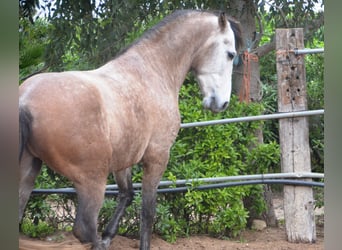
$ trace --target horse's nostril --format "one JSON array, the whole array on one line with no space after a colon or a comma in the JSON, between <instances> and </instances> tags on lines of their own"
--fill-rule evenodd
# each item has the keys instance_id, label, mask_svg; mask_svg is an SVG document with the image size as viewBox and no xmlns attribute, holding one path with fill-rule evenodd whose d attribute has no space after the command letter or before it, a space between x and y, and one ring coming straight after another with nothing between
<instances>
[{"instance_id":1,"label":"horse's nostril","mask_svg":"<svg viewBox=\"0 0 342 250\"><path fill-rule=\"evenodd\" d=\"M222 107L224 109L226 109L228 107L229 103L228 101L224 103Z\"/></svg>"},{"instance_id":2,"label":"horse's nostril","mask_svg":"<svg viewBox=\"0 0 342 250\"><path fill-rule=\"evenodd\" d=\"M232 60L233 60L236 54L235 52L228 52L228 57Z\"/></svg>"}]
</instances>

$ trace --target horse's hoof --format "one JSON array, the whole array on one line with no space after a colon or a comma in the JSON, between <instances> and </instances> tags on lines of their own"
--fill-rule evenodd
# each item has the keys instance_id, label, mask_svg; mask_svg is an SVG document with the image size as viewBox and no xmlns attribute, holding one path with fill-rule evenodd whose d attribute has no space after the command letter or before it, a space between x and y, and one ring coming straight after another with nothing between
<instances>
[{"instance_id":1,"label":"horse's hoof","mask_svg":"<svg viewBox=\"0 0 342 250\"><path fill-rule=\"evenodd\" d=\"M107 248L101 243L99 244L95 245L97 246L93 245L91 249L92 250L108 250L108 248Z\"/></svg>"},{"instance_id":2,"label":"horse's hoof","mask_svg":"<svg viewBox=\"0 0 342 250\"><path fill-rule=\"evenodd\" d=\"M105 245L105 249L109 249L110 243L111 243L111 239L109 238L105 238L101 240L103 241L101 242L104 247Z\"/></svg>"},{"instance_id":3,"label":"horse's hoof","mask_svg":"<svg viewBox=\"0 0 342 250\"><path fill-rule=\"evenodd\" d=\"M104 239L103 239L97 242L95 246L94 244L91 249L92 250L108 250L111 242L111 239L107 238L106 238Z\"/></svg>"},{"instance_id":4,"label":"horse's hoof","mask_svg":"<svg viewBox=\"0 0 342 250\"><path fill-rule=\"evenodd\" d=\"M108 250L110 245L110 239L107 239L97 242L97 244L92 246L91 250Z\"/></svg>"}]
</instances>

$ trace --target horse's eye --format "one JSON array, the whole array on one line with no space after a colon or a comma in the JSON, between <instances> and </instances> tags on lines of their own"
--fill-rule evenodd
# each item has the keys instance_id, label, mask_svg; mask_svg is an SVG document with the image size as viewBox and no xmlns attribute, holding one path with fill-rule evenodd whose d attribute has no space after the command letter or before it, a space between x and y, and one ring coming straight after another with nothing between
<instances>
[{"instance_id":1,"label":"horse's eye","mask_svg":"<svg viewBox=\"0 0 342 250\"><path fill-rule=\"evenodd\" d=\"M235 52L227 52L228 58L232 60L233 60L236 54Z\"/></svg>"}]
</instances>

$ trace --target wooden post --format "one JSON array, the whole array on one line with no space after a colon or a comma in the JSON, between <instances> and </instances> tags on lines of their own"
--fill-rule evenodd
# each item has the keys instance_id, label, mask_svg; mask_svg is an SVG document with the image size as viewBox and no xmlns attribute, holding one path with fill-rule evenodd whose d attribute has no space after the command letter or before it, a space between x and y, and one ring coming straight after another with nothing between
<instances>
[{"instance_id":1,"label":"wooden post","mask_svg":"<svg viewBox=\"0 0 342 250\"><path fill-rule=\"evenodd\" d=\"M276 29L276 52L278 87L278 112L287 112L307 110L306 87L306 80L304 60L304 55L295 55L293 49L304 49L303 29L299 28L293 29ZM316 233L314 213L314 205L313 192L311 187L294 186L284 185L284 208L285 224L287 239L290 242L313 243L316 239ZM308 125L307 117L298 117L300 118L279 119L279 132L281 152L281 160L282 172L311 172L311 168Z\"/></svg>"}]
</instances>

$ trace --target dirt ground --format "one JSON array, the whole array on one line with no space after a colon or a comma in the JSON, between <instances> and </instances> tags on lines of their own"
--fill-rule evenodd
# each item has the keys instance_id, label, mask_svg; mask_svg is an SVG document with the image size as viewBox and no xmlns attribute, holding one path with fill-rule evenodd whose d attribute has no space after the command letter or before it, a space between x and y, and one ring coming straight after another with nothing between
<instances>
[{"instance_id":1,"label":"dirt ground","mask_svg":"<svg viewBox=\"0 0 342 250\"><path fill-rule=\"evenodd\" d=\"M300 250L304 249L309 250L320 250L324 249L323 244L324 239L323 235L322 228L318 227L317 234L317 241L313 244L306 244L290 243L286 241L284 228L267 228L261 231L247 231L243 232L239 239L229 240L222 240L205 236L194 236L187 238L180 238L174 243L169 243L161 239L160 237L153 235L151 246L151 250L172 250L176 249L183 250L205 250L209 249L214 250L243 250L247 249L260 250ZM77 250L83 250L90 249L90 246L80 244L78 240L70 233L62 233L64 234L55 235L55 240L46 241L31 239L25 236L20 236L19 243L19 250L31 250L35 249L40 250L46 249ZM127 237L117 236L113 239L110 250L135 250L139 248L139 240L126 238Z\"/></svg>"},{"instance_id":2,"label":"dirt ground","mask_svg":"<svg viewBox=\"0 0 342 250\"><path fill-rule=\"evenodd\" d=\"M304 249L309 250L320 250L324 249L324 228L323 209L317 209L316 214L316 225L317 239L315 244L308 244L290 243L286 241L284 225L277 228L266 228L260 231L250 230L245 231L236 239L225 240L209 237L205 235L197 236L192 236L188 238L180 238L174 243L169 243L157 236L153 235L151 246L151 250L199 250L203 249L218 250L267 250L300 250ZM83 245L70 233L61 232L42 240L32 239L22 235L19 236L19 250L51 250L55 249L64 250L83 250L90 249L90 245ZM112 241L110 250L135 250L139 248L139 240L120 236L116 236ZM279 221L283 220L282 200L277 198L273 200L276 216Z\"/></svg>"}]
</instances>

